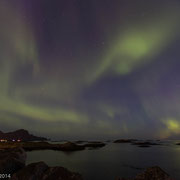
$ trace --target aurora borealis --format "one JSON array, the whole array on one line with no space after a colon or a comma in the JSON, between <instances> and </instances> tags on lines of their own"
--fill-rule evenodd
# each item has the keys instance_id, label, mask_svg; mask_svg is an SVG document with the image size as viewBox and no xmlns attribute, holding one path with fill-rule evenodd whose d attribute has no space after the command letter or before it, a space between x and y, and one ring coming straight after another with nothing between
<instances>
[{"instance_id":1,"label":"aurora borealis","mask_svg":"<svg viewBox=\"0 0 180 180\"><path fill-rule=\"evenodd\" d=\"M0 114L0 124L1 130L5 131L23 128L35 134L58 139L63 138L98 139L119 137L148 138L180 138L180 35L180 0L153 0L149 1L141 0L85 0L55 0L51 1L47 0L0 0Z\"/></svg>"}]
</instances>

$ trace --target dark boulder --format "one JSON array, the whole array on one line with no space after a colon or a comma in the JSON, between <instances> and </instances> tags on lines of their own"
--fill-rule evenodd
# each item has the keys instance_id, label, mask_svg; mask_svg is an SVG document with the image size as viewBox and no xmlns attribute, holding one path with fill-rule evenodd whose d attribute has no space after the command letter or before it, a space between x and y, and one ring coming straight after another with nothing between
<instances>
[{"instance_id":1,"label":"dark boulder","mask_svg":"<svg viewBox=\"0 0 180 180\"><path fill-rule=\"evenodd\" d=\"M5 150L1 150L0 153L0 174L9 174L13 175L12 174L25 166L26 155L25 151L21 148L11 148L13 149Z\"/></svg>"},{"instance_id":2,"label":"dark boulder","mask_svg":"<svg viewBox=\"0 0 180 180\"><path fill-rule=\"evenodd\" d=\"M11 180L83 180L81 175L77 173L71 172L65 168L61 167L49 167L43 162L36 162L38 163L33 163L28 165L16 173L12 176Z\"/></svg>"},{"instance_id":3,"label":"dark boulder","mask_svg":"<svg viewBox=\"0 0 180 180\"><path fill-rule=\"evenodd\" d=\"M157 166L153 167L151 167L146 169L143 173L138 174L135 178L135 180L172 180L168 174L159 167Z\"/></svg>"},{"instance_id":4,"label":"dark boulder","mask_svg":"<svg viewBox=\"0 0 180 180\"><path fill-rule=\"evenodd\" d=\"M45 172L41 178L43 180L83 180L81 175L80 174L68 171L66 168L60 167L52 167L50 168L46 171Z\"/></svg>"},{"instance_id":5,"label":"dark boulder","mask_svg":"<svg viewBox=\"0 0 180 180\"><path fill-rule=\"evenodd\" d=\"M48 168L48 166L43 162L39 162L37 163L33 163L23 168L19 171L13 175L11 179L14 180L40 180L42 176L42 175Z\"/></svg>"},{"instance_id":6,"label":"dark boulder","mask_svg":"<svg viewBox=\"0 0 180 180\"><path fill-rule=\"evenodd\" d=\"M116 180L173 180L170 176L159 167L157 166L148 168L143 172L139 174L134 178L119 178Z\"/></svg>"}]
</instances>

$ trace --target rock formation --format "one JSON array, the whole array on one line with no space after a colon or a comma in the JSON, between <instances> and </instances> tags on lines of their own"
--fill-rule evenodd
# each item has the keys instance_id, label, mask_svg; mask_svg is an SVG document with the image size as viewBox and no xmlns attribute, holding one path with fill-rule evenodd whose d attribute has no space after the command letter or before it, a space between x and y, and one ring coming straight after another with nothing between
<instances>
[{"instance_id":1,"label":"rock formation","mask_svg":"<svg viewBox=\"0 0 180 180\"><path fill-rule=\"evenodd\" d=\"M36 162L38 163L34 163L30 164L23 168L12 176L11 180L48 180L83 180L81 175L77 173L71 172L65 168L61 167L49 167L43 162Z\"/></svg>"},{"instance_id":2,"label":"rock formation","mask_svg":"<svg viewBox=\"0 0 180 180\"><path fill-rule=\"evenodd\" d=\"M171 178L170 177L170 176L159 167L157 166L148 168L143 172L139 174L134 178L119 178L116 180L175 180Z\"/></svg>"},{"instance_id":3,"label":"rock formation","mask_svg":"<svg viewBox=\"0 0 180 180\"><path fill-rule=\"evenodd\" d=\"M0 174L10 174L11 176L10 180L55 180L53 179L60 180L83 180L82 176L80 174L73 172L71 172L67 169L63 167L50 167L46 164L43 162L38 162L30 164L26 166L25 165L26 158L26 154L24 150L21 148L10 148L12 149L0 150ZM148 168L143 172L139 174L134 178L119 178L116 180L173 180L170 176L159 167L155 166L155 167ZM63 148L70 149L75 147L76 150L77 146L73 144L75 143L66 143ZM8 178L3 178L6 179L10 179Z\"/></svg>"},{"instance_id":4,"label":"rock formation","mask_svg":"<svg viewBox=\"0 0 180 180\"><path fill-rule=\"evenodd\" d=\"M0 174L12 174L25 166L26 155L25 151L21 148L11 148L13 149L5 150L1 150L0 153Z\"/></svg>"},{"instance_id":5,"label":"rock formation","mask_svg":"<svg viewBox=\"0 0 180 180\"><path fill-rule=\"evenodd\" d=\"M8 178L3 178L8 180L10 175L11 176L11 180L51 180L55 179L58 180L82 180L82 176L81 175L77 173L71 172L65 168L61 167L49 167L43 162L39 162L30 164L26 166L25 165L26 158L26 154L24 150L21 148L11 148L13 149L1 150L0 151L0 174L7 174Z\"/></svg>"}]
</instances>

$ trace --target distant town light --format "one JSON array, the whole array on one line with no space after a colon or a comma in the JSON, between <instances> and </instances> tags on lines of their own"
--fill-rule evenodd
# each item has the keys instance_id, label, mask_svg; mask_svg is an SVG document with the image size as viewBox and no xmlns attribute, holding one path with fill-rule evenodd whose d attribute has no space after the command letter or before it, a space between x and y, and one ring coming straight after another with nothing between
<instances>
[{"instance_id":1,"label":"distant town light","mask_svg":"<svg viewBox=\"0 0 180 180\"><path fill-rule=\"evenodd\" d=\"M0 142L7 142L7 140L5 139L0 139Z\"/></svg>"}]
</instances>

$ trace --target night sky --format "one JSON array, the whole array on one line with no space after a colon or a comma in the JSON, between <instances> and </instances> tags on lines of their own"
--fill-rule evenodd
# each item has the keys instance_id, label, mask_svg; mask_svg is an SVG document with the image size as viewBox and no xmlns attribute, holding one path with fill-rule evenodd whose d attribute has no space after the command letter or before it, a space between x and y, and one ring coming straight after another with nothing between
<instances>
[{"instance_id":1,"label":"night sky","mask_svg":"<svg viewBox=\"0 0 180 180\"><path fill-rule=\"evenodd\" d=\"M120 138L180 138L180 0L174 0L56 0L0 0L0 131L9 131L24 128L37 135L58 139L97 139Z\"/></svg>"}]
</instances>

